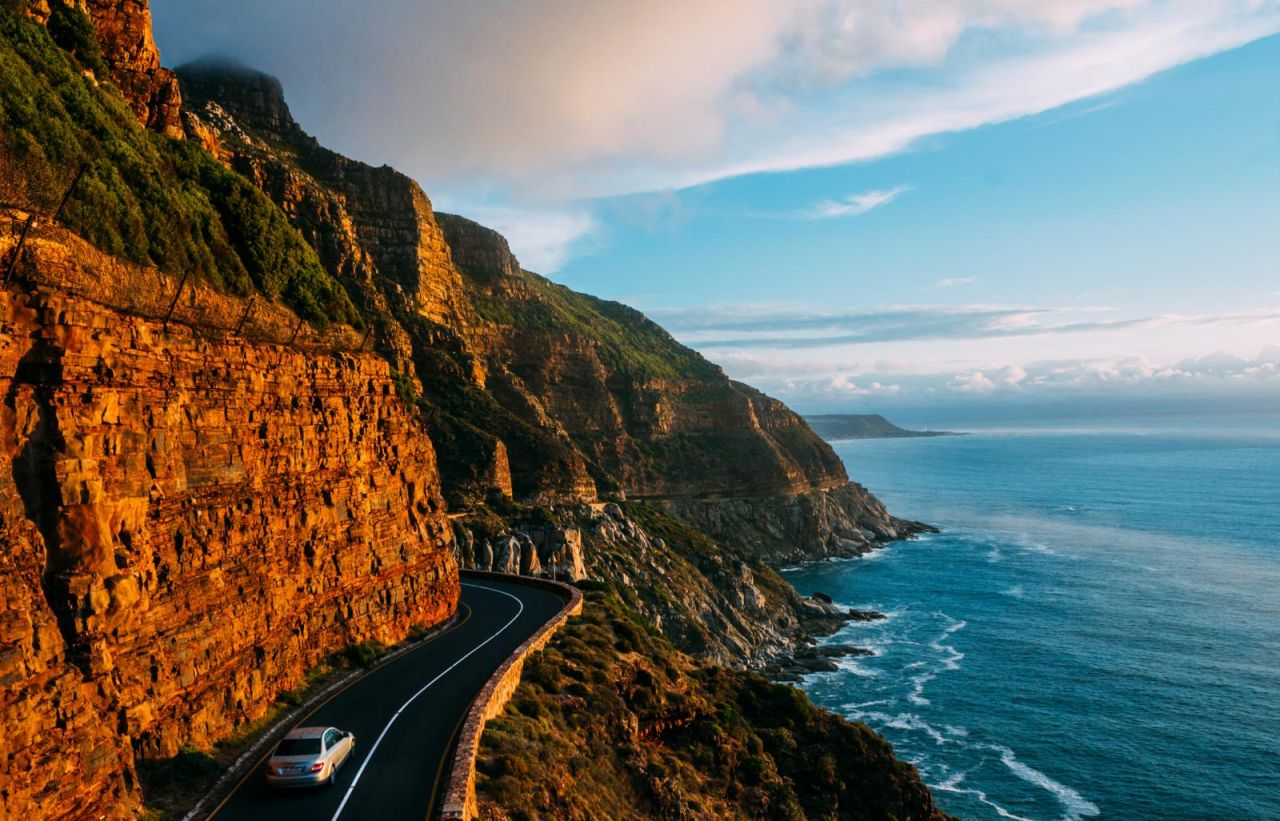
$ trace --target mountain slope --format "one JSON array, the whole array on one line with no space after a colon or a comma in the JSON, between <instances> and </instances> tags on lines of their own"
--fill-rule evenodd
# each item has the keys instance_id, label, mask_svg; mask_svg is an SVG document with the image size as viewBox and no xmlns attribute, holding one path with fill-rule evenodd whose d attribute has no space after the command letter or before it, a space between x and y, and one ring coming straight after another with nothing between
<instances>
[{"instance_id":1,"label":"mountain slope","mask_svg":"<svg viewBox=\"0 0 1280 821\"><path fill-rule=\"evenodd\" d=\"M322 148L295 123L275 79L234 64L205 63L179 67L190 134L264 189L313 243L331 274L345 283L377 330L376 344L418 388L440 459L446 494L455 509L478 505L494 494L536 504L592 501L600 497L651 499L709 529L722 542L742 543L771 560L858 554L880 540L908 535L917 526L893 519L867 492L850 483L835 453L787 406L725 376L719 368L683 346L633 308L577 293L524 270L499 234L462 217L435 213L418 185L390 168L375 169ZM783 528L762 525L768 518L784 524Z\"/></svg>"}]
</instances>

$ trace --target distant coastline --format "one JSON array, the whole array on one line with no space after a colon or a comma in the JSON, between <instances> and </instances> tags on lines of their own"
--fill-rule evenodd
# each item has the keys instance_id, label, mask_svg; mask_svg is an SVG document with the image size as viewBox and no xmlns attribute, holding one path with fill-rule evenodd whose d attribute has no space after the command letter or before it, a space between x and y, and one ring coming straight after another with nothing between
<instances>
[{"instance_id":1,"label":"distant coastline","mask_svg":"<svg viewBox=\"0 0 1280 821\"><path fill-rule=\"evenodd\" d=\"M829 440L900 438L912 438L963 435L961 432L924 430L920 431L910 430L899 427L878 414L825 414L804 417L812 428L820 437Z\"/></svg>"}]
</instances>

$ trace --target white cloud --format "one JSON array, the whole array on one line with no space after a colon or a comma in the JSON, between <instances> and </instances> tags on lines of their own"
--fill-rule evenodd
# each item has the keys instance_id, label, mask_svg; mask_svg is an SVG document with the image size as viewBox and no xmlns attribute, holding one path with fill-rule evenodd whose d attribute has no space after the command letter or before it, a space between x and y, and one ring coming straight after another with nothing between
<instances>
[{"instance_id":1,"label":"white cloud","mask_svg":"<svg viewBox=\"0 0 1280 821\"><path fill-rule=\"evenodd\" d=\"M503 235L524 268L546 274L554 273L578 250L596 236L599 230L598 222L589 212L581 210L524 210L515 208L480 207L466 210L468 217L496 230Z\"/></svg>"},{"instance_id":2,"label":"white cloud","mask_svg":"<svg viewBox=\"0 0 1280 821\"><path fill-rule=\"evenodd\" d=\"M1113 309L1089 307L978 305L958 306L899 306L861 311L789 310L756 306L724 306L705 309L655 310L650 314L687 344L706 350L757 348L796 350L941 340L1007 340L1013 338L1067 338L1184 329L1198 330L1248 328L1269 329L1280 323L1280 305L1208 314L1135 314L1117 316Z\"/></svg>"},{"instance_id":3,"label":"white cloud","mask_svg":"<svg viewBox=\"0 0 1280 821\"><path fill-rule=\"evenodd\" d=\"M974 284L979 280L975 277L947 277L936 280L933 288L944 289Z\"/></svg>"},{"instance_id":4,"label":"white cloud","mask_svg":"<svg viewBox=\"0 0 1280 821\"><path fill-rule=\"evenodd\" d=\"M155 5L158 37L168 63L222 50L281 76L302 122L326 143L373 162L388 160L440 190L439 182L480 202L513 188L545 201L679 188L746 173L785 170L869 159L905 149L922 137L1020 117L1119 88L1169 67L1280 31L1280 8L1274 0L803 0L653 0L639 5L590 0L532 0L520 3L384 0L373 14L364 4L334 4L318 15L305 0L189 0ZM897 70L892 86L879 82L890 69Z\"/></svg>"},{"instance_id":5,"label":"white cloud","mask_svg":"<svg viewBox=\"0 0 1280 821\"><path fill-rule=\"evenodd\" d=\"M874 190L850 195L838 200L825 200L802 212L800 216L805 219L827 219L862 215L874 209L892 202L904 193L911 190L910 186L897 186L889 189Z\"/></svg>"},{"instance_id":6,"label":"white cloud","mask_svg":"<svg viewBox=\"0 0 1280 821\"><path fill-rule=\"evenodd\" d=\"M1025 363L991 363L976 369L887 372L850 370L824 374L782 374L765 365L755 381L763 389L789 401L810 405L837 405L848 400L871 400L911 404L927 401L999 400L1003 402L1074 397L1104 397L1163 398L1221 396L1225 402L1236 395L1274 396L1280 388L1280 367L1264 353L1255 358L1224 358L1215 354L1170 365L1159 365L1141 354L1078 360L1050 360ZM731 374L745 362L727 363Z\"/></svg>"}]
</instances>

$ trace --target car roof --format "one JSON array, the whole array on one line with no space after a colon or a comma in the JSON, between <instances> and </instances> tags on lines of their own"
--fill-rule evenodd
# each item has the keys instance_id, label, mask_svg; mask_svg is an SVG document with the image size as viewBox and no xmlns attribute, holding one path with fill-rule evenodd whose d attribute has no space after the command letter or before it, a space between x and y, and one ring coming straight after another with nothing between
<instances>
[{"instance_id":1,"label":"car roof","mask_svg":"<svg viewBox=\"0 0 1280 821\"><path fill-rule=\"evenodd\" d=\"M307 727L298 727L288 732L285 737L287 739L298 739L319 738L328 730L333 728L321 726L311 726Z\"/></svg>"}]
</instances>

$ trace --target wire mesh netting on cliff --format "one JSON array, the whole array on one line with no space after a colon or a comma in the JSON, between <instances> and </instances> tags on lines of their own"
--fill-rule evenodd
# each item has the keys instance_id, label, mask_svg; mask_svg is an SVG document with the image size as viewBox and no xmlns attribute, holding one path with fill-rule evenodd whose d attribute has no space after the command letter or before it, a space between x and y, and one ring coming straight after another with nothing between
<instances>
[{"instance_id":1,"label":"wire mesh netting on cliff","mask_svg":"<svg viewBox=\"0 0 1280 821\"><path fill-rule=\"evenodd\" d=\"M255 294L240 296L219 291L189 275L172 276L152 266L132 263L92 247L59 222L58 216L83 178L84 164L72 167L55 166L42 159L0 147L0 281L6 287L17 287L30 292L42 287L50 287L134 315L188 327L197 334L214 340L235 336L256 343L283 344L323 351L357 351L369 347L370 329L358 333L345 324L316 328L282 305Z\"/></svg>"},{"instance_id":2,"label":"wire mesh netting on cliff","mask_svg":"<svg viewBox=\"0 0 1280 821\"><path fill-rule=\"evenodd\" d=\"M59 211L85 167L84 163L51 164L37 151L20 152L10 147L0 146L0 207L10 211L23 211L41 217L51 218Z\"/></svg>"}]
</instances>

